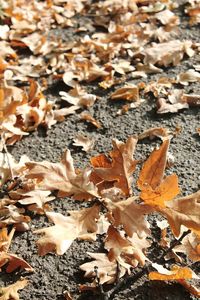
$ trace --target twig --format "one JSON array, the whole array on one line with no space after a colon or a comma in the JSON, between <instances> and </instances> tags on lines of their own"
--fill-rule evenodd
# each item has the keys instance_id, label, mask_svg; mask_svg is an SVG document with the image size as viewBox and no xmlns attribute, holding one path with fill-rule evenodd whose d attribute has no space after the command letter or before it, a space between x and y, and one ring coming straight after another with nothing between
<instances>
[{"instance_id":1,"label":"twig","mask_svg":"<svg viewBox=\"0 0 200 300\"><path fill-rule=\"evenodd\" d=\"M124 279L124 278L119 281L111 290L106 293L104 291L104 296L103 300L108 300L113 299L114 295L125 285L131 282L132 283L134 283L139 279L145 275L149 273L149 269L151 268L151 264L149 263L140 271L131 275ZM159 259L160 260L164 259L165 255L166 255L173 250L173 248L181 242L185 236L187 236L191 231L192 230L188 230L183 233L180 238L172 242L170 247L165 251L164 251Z\"/></svg>"}]
</instances>

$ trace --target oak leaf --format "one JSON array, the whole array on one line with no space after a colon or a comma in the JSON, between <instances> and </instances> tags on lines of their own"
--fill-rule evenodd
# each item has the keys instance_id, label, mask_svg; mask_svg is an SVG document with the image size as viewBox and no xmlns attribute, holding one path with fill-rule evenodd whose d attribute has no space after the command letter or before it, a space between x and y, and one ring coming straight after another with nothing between
<instances>
[{"instance_id":1,"label":"oak leaf","mask_svg":"<svg viewBox=\"0 0 200 300\"><path fill-rule=\"evenodd\" d=\"M59 195L66 196L73 196L76 200L90 199L98 196L97 189L94 185L90 180L90 176L91 172L89 169L85 169L84 171L77 174L74 167L72 158L69 149L64 154L62 159L60 163L51 163L47 161L39 162L31 162L26 164L29 170L26 178L35 178L39 181L39 185L40 189L47 190L59 190Z\"/></svg>"},{"instance_id":2,"label":"oak leaf","mask_svg":"<svg viewBox=\"0 0 200 300\"><path fill-rule=\"evenodd\" d=\"M48 205L47 203L54 200L55 198L54 196L50 196L51 192L49 191L45 191L38 189L37 189L30 191L24 191L19 189L16 191L11 191L9 194L9 196L13 199L18 199L17 202L23 205L27 205L29 210L33 211L39 214L43 214L46 209L48 209Z\"/></svg>"},{"instance_id":3,"label":"oak leaf","mask_svg":"<svg viewBox=\"0 0 200 300\"><path fill-rule=\"evenodd\" d=\"M0 290L0 300L17 300L21 299L19 297L18 290L20 290L24 288L28 283L28 280L26 279L22 279L6 287L1 287Z\"/></svg>"},{"instance_id":4,"label":"oak leaf","mask_svg":"<svg viewBox=\"0 0 200 300\"><path fill-rule=\"evenodd\" d=\"M176 237L178 237L181 231L181 225L183 225L190 229L194 231L200 231L200 191L197 192L184 197L173 199L175 200L167 201L166 203L166 207L162 208L159 208L159 211L167 217L169 223L173 233Z\"/></svg>"},{"instance_id":5,"label":"oak leaf","mask_svg":"<svg viewBox=\"0 0 200 300\"><path fill-rule=\"evenodd\" d=\"M6 265L6 272L9 273L10 273L18 269L23 269L28 272L33 272L33 268L24 260L23 259L18 257L17 255L9 253L3 251L1 252L0 253L0 268Z\"/></svg>"},{"instance_id":6,"label":"oak leaf","mask_svg":"<svg viewBox=\"0 0 200 300\"><path fill-rule=\"evenodd\" d=\"M75 146L82 147L85 152L89 152L90 151L94 148L95 140L91 137L86 136L82 135L79 134L79 136L78 134L74 140L74 141L73 145Z\"/></svg>"},{"instance_id":7,"label":"oak leaf","mask_svg":"<svg viewBox=\"0 0 200 300\"><path fill-rule=\"evenodd\" d=\"M120 260L119 258L123 259L124 261L134 267L135 267L140 263L143 267L147 258L144 253L143 250L150 246L149 242L144 238L140 239L135 232L132 237L133 238L128 239L124 237L122 233L121 233L115 228L111 225L108 229L107 236L105 242L105 250L106 248L109 252L108 253L108 257L110 261L117 260L120 265Z\"/></svg>"},{"instance_id":8,"label":"oak leaf","mask_svg":"<svg viewBox=\"0 0 200 300\"><path fill-rule=\"evenodd\" d=\"M149 225L149 224L145 218L145 215L151 213L152 211L151 207L142 204L138 204L134 201L138 198L131 197L126 200L114 203L109 202L108 204L108 208L109 212L107 217L112 224L117 227L117 226L122 225L124 230L129 237L132 237L134 232L138 234L139 238L150 234Z\"/></svg>"},{"instance_id":9,"label":"oak leaf","mask_svg":"<svg viewBox=\"0 0 200 300\"><path fill-rule=\"evenodd\" d=\"M139 178L137 182L138 187L142 190L146 189L147 187L151 187L153 190L157 188L161 183L163 179L165 169L167 160L167 154L170 142L169 138L162 143L162 144L159 149L155 149L143 165L142 169L140 173Z\"/></svg>"},{"instance_id":10,"label":"oak leaf","mask_svg":"<svg viewBox=\"0 0 200 300\"><path fill-rule=\"evenodd\" d=\"M181 245L177 245L173 250L177 255L179 252L184 253L188 256L188 258L195 262L196 262L200 261L200 236L197 235L193 232L192 232L189 234L182 240Z\"/></svg>"},{"instance_id":11,"label":"oak leaf","mask_svg":"<svg viewBox=\"0 0 200 300\"><path fill-rule=\"evenodd\" d=\"M103 253L87 253L95 260L87 263L82 264L79 268L83 271L85 271L85 273L84 277L86 277L91 278L96 276L95 269L96 268L98 272L99 280L101 284L107 283L108 284L114 283L117 278L119 278L123 277L126 273L126 272L130 273L130 265L126 264L124 265L126 266L119 266L119 269L116 261L110 261L107 255Z\"/></svg>"},{"instance_id":12,"label":"oak leaf","mask_svg":"<svg viewBox=\"0 0 200 300\"><path fill-rule=\"evenodd\" d=\"M114 186L122 190L126 196L129 196L132 192L131 186L132 180L131 176L135 169L137 161L133 159L133 156L137 142L137 139L133 137L129 137L126 143L121 142L117 140L113 140L113 150L109 154L112 160L110 160L107 156L103 155L91 158L91 162L94 169L94 173L98 176L104 181L110 182L115 181Z\"/></svg>"},{"instance_id":13,"label":"oak leaf","mask_svg":"<svg viewBox=\"0 0 200 300\"><path fill-rule=\"evenodd\" d=\"M157 272L150 272L149 275L149 279L152 280L179 280L183 279L185 280L187 279L198 278L190 268L185 267L173 266L171 270L169 270L160 265L154 263L151 265L159 271Z\"/></svg>"},{"instance_id":14,"label":"oak leaf","mask_svg":"<svg viewBox=\"0 0 200 300\"><path fill-rule=\"evenodd\" d=\"M139 94L139 90L137 86L135 85L129 85L122 87L118 89L113 93L111 95L111 99L113 100L122 99L130 101L136 101L136 102L140 101Z\"/></svg>"},{"instance_id":15,"label":"oak leaf","mask_svg":"<svg viewBox=\"0 0 200 300\"><path fill-rule=\"evenodd\" d=\"M90 208L83 209L79 211L70 211L70 216L63 216L62 214L53 212L47 212L46 214L49 219L53 221L55 225L51 227L40 229L33 232L44 235L37 241L39 255L44 255L50 252L55 252L59 255L64 254L71 245L73 241L77 238L89 240L95 240L98 229L97 221L99 217L99 205L94 205Z\"/></svg>"},{"instance_id":16,"label":"oak leaf","mask_svg":"<svg viewBox=\"0 0 200 300\"><path fill-rule=\"evenodd\" d=\"M180 190L178 184L178 178L176 174L173 174L168 176L164 179L160 185L153 190L151 187L147 187L147 188L142 190L140 197L145 203L152 206L156 206L165 207L165 201L167 201L171 200L177 196L178 193L179 195Z\"/></svg>"}]
</instances>

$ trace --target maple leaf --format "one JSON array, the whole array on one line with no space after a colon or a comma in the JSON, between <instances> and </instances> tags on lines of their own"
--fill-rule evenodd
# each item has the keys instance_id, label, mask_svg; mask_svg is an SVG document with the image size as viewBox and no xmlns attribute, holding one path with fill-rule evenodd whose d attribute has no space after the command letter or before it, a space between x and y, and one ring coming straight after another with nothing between
<instances>
[{"instance_id":1,"label":"maple leaf","mask_svg":"<svg viewBox=\"0 0 200 300\"><path fill-rule=\"evenodd\" d=\"M47 212L46 214L49 219L53 221L55 225L50 227L41 229L34 231L34 233L45 235L37 241L39 255L44 255L50 252L55 252L59 255L64 254L71 245L73 241L77 238L91 240L95 240L98 229L97 220L99 217L99 206L94 204L91 208L87 208L79 211L70 211L70 216L63 216L62 214L53 212Z\"/></svg>"},{"instance_id":2,"label":"maple leaf","mask_svg":"<svg viewBox=\"0 0 200 300\"><path fill-rule=\"evenodd\" d=\"M21 299L19 297L18 290L20 290L24 288L28 283L28 280L26 279L22 279L6 287L1 287L0 290L0 300L17 300Z\"/></svg>"},{"instance_id":3,"label":"maple leaf","mask_svg":"<svg viewBox=\"0 0 200 300\"><path fill-rule=\"evenodd\" d=\"M183 225L190 229L194 231L200 231L200 191L197 192L184 197L174 199L166 202L166 207L160 208L158 210L167 217L168 221L170 225L174 235L177 237L179 236L181 229L181 225Z\"/></svg>"},{"instance_id":4,"label":"maple leaf","mask_svg":"<svg viewBox=\"0 0 200 300\"><path fill-rule=\"evenodd\" d=\"M185 253L188 257L190 259L195 262L196 262L200 261L200 236L197 235L193 232L192 232L189 234L182 240L181 245L178 245L172 249L177 254L178 254L177 252Z\"/></svg>"},{"instance_id":5,"label":"maple leaf","mask_svg":"<svg viewBox=\"0 0 200 300\"><path fill-rule=\"evenodd\" d=\"M108 208L109 212L107 216L109 221L115 226L123 225L123 228L128 236L132 237L134 232L137 233L139 237L142 237L150 234L149 225L145 218L145 215L151 213L152 211L151 207L141 204L134 203L137 198L131 197L126 200L121 201L114 203L109 202L107 206L108 206Z\"/></svg>"},{"instance_id":6,"label":"maple leaf","mask_svg":"<svg viewBox=\"0 0 200 300\"><path fill-rule=\"evenodd\" d=\"M131 176L135 169L137 161L133 159L133 155L136 147L137 139L133 137L129 137L126 143L121 142L117 140L113 140L113 150L109 154L112 160L111 162L105 155L101 155L96 157L91 158L91 163L94 168L94 173L104 181L115 181L114 186L122 190L126 196L130 195L132 192L131 186L132 180Z\"/></svg>"},{"instance_id":7,"label":"maple leaf","mask_svg":"<svg viewBox=\"0 0 200 300\"><path fill-rule=\"evenodd\" d=\"M127 263L134 267L135 267L140 263L143 267L147 258L144 254L143 250L150 246L149 242L144 238L142 239L139 238L135 232L130 240L124 237L121 233L111 225L108 229L107 236L105 242L105 249L109 250L108 255L108 257L110 261L117 260L120 265L120 260L123 260Z\"/></svg>"},{"instance_id":8,"label":"maple leaf","mask_svg":"<svg viewBox=\"0 0 200 300\"><path fill-rule=\"evenodd\" d=\"M60 163L51 163L47 161L39 162L31 162L26 164L29 170L26 176L28 178L34 178L38 179L40 189L47 190L58 190L60 196L73 196L76 200L90 199L94 197L98 197L97 189L94 185L90 180L90 176L91 172L89 169L84 169L84 171L77 174L74 168L73 161L69 149L64 154L62 159Z\"/></svg>"},{"instance_id":9,"label":"maple leaf","mask_svg":"<svg viewBox=\"0 0 200 300\"><path fill-rule=\"evenodd\" d=\"M106 283L109 284L114 283L118 275L118 279L119 278L123 277L126 273L126 272L130 273L130 265L126 264L124 265L126 266L119 266L119 269L116 261L110 261L107 255L103 253L87 253L94 259L96 259L94 261L82 264L79 268L83 271L85 271L85 273L84 277L89 277L87 278L96 277L95 268L97 268L100 283L102 284Z\"/></svg>"}]
</instances>

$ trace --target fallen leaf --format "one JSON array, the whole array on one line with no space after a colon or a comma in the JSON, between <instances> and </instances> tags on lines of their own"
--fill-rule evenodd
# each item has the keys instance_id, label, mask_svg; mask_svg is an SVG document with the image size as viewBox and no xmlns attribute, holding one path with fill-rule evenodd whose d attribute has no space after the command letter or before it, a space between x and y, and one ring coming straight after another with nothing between
<instances>
[{"instance_id":1,"label":"fallen leaf","mask_svg":"<svg viewBox=\"0 0 200 300\"><path fill-rule=\"evenodd\" d=\"M188 279L197 278L197 277L190 268L185 267L173 266L171 270L166 269L160 265L154 263L154 264L151 265L159 271L157 272L150 272L149 275L149 279L152 280L168 280L166 281L173 280L179 280L184 279L184 280Z\"/></svg>"},{"instance_id":2,"label":"fallen leaf","mask_svg":"<svg viewBox=\"0 0 200 300\"><path fill-rule=\"evenodd\" d=\"M145 249L151 245L149 243L145 238L141 239L139 238L136 233L134 233L131 239L128 239L123 236L118 230L111 225L108 229L108 230L105 242L105 249L109 251L108 253L108 257L110 261L117 260L120 265L120 261L119 257L132 266L135 267L140 263L143 267L147 258L144 253Z\"/></svg>"},{"instance_id":3,"label":"fallen leaf","mask_svg":"<svg viewBox=\"0 0 200 300\"><path fill-rule=\"evenodd\" d=\"M124 267L119 266L119 270L116 261L111 261L109 260L107 255L103 253L87 253L94 259L96 259L94 261L82 264L79 268L83 271L85 271L85 273L84 277L91 278L96 276L95 269L96 267L98 273L99 279L101 284L107 283L108 284L114 283L118 275L118 279L119 278L123 277L126 273L126 272L130 273L130 267L127 263L127 269Z\"/></svg>"},{"instance_id":4,"label":"fallen leaf","mask_svg":"<svg viewBox=\"0 0 200 300\"><path fill-rule=\"evenodd\" d=\"M178 178L176 174L173 174L168 176L163 180L159 186L158 186L153 190L150 186L142 190L140 197L146 204L153 206L165 207L165 201L167 201L171 200L176 197L179 193L180 191L178 183Z\"/></svg>"},{"instance_id":5,"label":"fallen leaf","mask_svg":"<svg viewBox=\"0 0 200 300\"><path fill-rule=\"evenodd\" d=\"M112 160L112 161L104 155L99 156L91 158L91 163L94 169L94 173L98 176L104 181L115 181L114 186L122 190L126 196L130 195L132 192L131 186L132 180L132 173L134 172L137 161L133 159L133 155L136 147L137 139L133 137L129 137L126 143L121 142L117 140L113 140L113 150L109 154Z\"/></svg>"},{"instance_id":6,"label":"fallen leaf","mask_svg":"<svg viewBox=\"0 0 200 300\"><path fill-rule=\"evenodd\" d=\"M123 87L122 87L116 90L115 92L111 94L111 99L114 100L123 99L125 100L138 102L140 101L139 94L139 90L137 86L135 85L128 85Z\"/></svg>"},{"instance_id":7,"label":"fallen leaf","mask_svg":"<svg viewBox=\"0 0 200 300\"><path fill-rule=\"evenodd\" d=\"M33 232L35 233L44 235L37 241L39 255L43 256L44 255L50 252L55 252L59 255L63 255L68 249L71 245L73 241L77 238L89 240L95 240L98 229L97 221L99 217L99 205L94 205L90 208L83 209L79 211L70 211L70 216L63 216L62 214L53 212L47 212L46 214L50 220L54 222L55 225L50 227L40 229Z\"/></svg>"},{"instance_id":8,"label":"fallen leaf","mask_svg":"<svg viewBox=\"0 0 200 300\"><path fill-rule=\"evenodd\" d=\"M0 300L17 300L21 299L19 297L18 290L20 290L24 288L28 283L28 280L26 279L22 279L6 287L1 287L0 290Z\"/></svg>"},{"instance_id":9,"label":"fallen leaf","mask_svg":"<svg viewBox=\"0 0 200 300\"><path fill-rule=\"evenodd\" d=\"M183 42L179 40L171 40L171 41L164 43L153 43L152 47L147 47L141 52L144 56L144 63L147 64L151 63L152 64L156 64L156 63L160 66L164 66L166 67L171 64L175 66L180 63L180 62L183 58L185 53L190 57L192 57L193 56L195 52L192 48L192 42L190 41L185 41Z\"/></svg>"},{"instance_id":10,"label":"fallen leaf","mask_svg":"<svg viewBox=\"0 0 200 300\"><path fill-rule=\"evenodd\" d=\"M154 190L160 185L163 179L165 169L167 160L167 154L169 146L170 141L171 140L167 139L162 144L159 149L155 149L143 165L143 166L138 179L137 184L140 189L140 190L144 190L149 187L150 187Z\"/></svg>"},{"instance_id":11,"label":"fallen leaf","mask_svg":"<svg viewBox=\"0 0 200 300\"><path fill-rule=\"evenodd\" d=\"M45 213L44 212L48 207L47 203L54 200L55 198L54 196L50 196L51 192L49 191L45 191L38 189L37 189L30 191L24 191L19 189L16 191L11 191L9 194L9 196L13 199L17 199L20 204L24 205L28 205L28 209L37 213L41 214Z\"/></svg>"},{"instance_id":12,"label":"fallen leaf","mask_svg":"<svg viewBox=\"0 0 200 300\"><path fill-rule=\"evenodd\" d=\"M85 152L87 152L91 151L94 147L95 140L91 137L86 136L82 135L79 134L79 136L78 134L74 140L74 141L73 145L75 146L82 147Z\"/></svg>"},{"instance_id":13,"label":"fallen leaf","mask_svg":"<svg viewBox=\"0 0 200 300\"><path fill-rule=\"evenodd\" d=\"M196 231L200 231L200 191L197 192L184 197L173 199L175 200L167 201L166 203L166 207L164 208L159 208L159 211L167 217L169 223L173 233L176 237L178 237L180 233L181 229L181 225L183 225L192 230Z\"/></svg>"},{"instance_id":14,"label":"fallen leaf","mask_svg":"<svg viewBox=\"0 0 200 300\"><path fill-rule=\"evenodd\" d=\"M82 112L80 115L80 119L83 120L84 120L92 124L97 128L98 128L98 129L102 127L101 123L94 118L88 113Z\"/></svg>"},{"instance_id":15,"label":"fallen leaf","mask_svg":"<svg viewBox=\"0 0 200 300\"><path fill-rule=\"evenodd\" d=\"M10 273L17 270L18 269L22 269L26 271L27 272L32 272L34 271L32 267L24 260L23 259L18 257L17 255L9 253L2 251L0 253L0 268L6 265L6 272L9 273Z\"/></svg>"},{"instance_id":16,"label":"fallen leaf","mask_svg":"<svg viewBox=\"0 0 200 300\"><path fill-rule=\"evenodd\" d=\"M145 215L150 213L152 210L150 207L142 204L138 204L134 201L138 198L131 197L126 200L114 203L108 203L108 208L109 212L107 217L110 222L116 227L122 225L124 230L129 237L132 237L134 232L138 234L138 236L142 238L143 237L150 234L149 225L148 221L145 219Z\"/></svg>"},{"instance_id":17,"label":"fallen leaf","mask_svg":"<svg viewBox=\"0 0 200 300\"><path fill-rule=\"evenodd\" d=\"M192 232L186 236L182 241L181 244L173 248L173 251L178 255L179 252L186 254L188 258L195 262L196 262L200 261L200 237L193 232Z\"/></svg>"},{"instance_id":18,"label":"fallen leaf","mask_svg":"<svg viewBox=\"0 0 200 300\"><path fill-rule=\"evenodd\" d=\"M97 189L94 184L90 180L91 169L86 169L81 172L77 174L74 168L73 161L69 149L64 154L62 159L60 163L51 163L47 161L44 161L40 163L35 162L31 162L26 164L29 170L28 174L25 176L28 178L34 178L38 180L40 188L47 191L58 190L60 195L64 196L72 196L76 199L82 200L86 199L90 199L98 196Z\"/></svg>"}]
</instances>

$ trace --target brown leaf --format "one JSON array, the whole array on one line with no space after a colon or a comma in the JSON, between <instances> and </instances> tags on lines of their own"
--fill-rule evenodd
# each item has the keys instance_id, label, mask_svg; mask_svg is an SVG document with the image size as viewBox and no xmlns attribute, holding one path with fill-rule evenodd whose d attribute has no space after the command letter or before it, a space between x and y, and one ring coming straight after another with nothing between
<instances>
[{"instance_id":1,"label":"brown leaf","mask_svg":"<svg viewBox=\"0 0 200 300\"><path fill-rule=\"evenodd\" d=\"M114 186L122 190L126 196L130 195L132 192L131 186L132 180L132 173L134 172L137 161L133 159L133 155L136 147L137 139L133 137L129 137L126 143L121 142L117 140L113 140L113 150L109 153L112 160L111 162L105 155L101 155L96 157L91 158L91 162L94 169L94 173L98 176L104 181L115 181Z\"/></svg>"},{"instance_id":2,"label":"brown leaf","mask_svg":"<svg viewBox=\"0 0 200 300\"><path fill-rule=\"evenodd\" d=\"M184 238L181 243L181 245L176 245L178 246L174 247L173 251L178 252L185 253L192 261L196 262L200 261L200 236L197 235L193 232L192 232Z\"/></svg>"},{"instance_id":3,"label":"brown leaf","mask_svg":"<svg viewBox=\"0 0 200 300\"><path fill-rule=\"evenodd\" d=\"M156 64L156 63L160 66L164 66L166 67L171 64L176 65L180 63L180 62L183 58L185 53L190 57L194 55L194 50L192 50L192 42L188 41L183 42L179 40L171 40L171 41L164 43L154 43L152 47L148 47L142 52L145 57L144 59L144 63L147 64L151 63L152 64Z\"/></svg>"},{"instance_id":4,"label":"brown leaf","mask_svg":"<svg viewBox=\"0 0 200 300\"><path fill-rule=\"evenodd\" d=\"M30 191L24 191L19 189L19 190L10 192L9 195L12 199L18 199L18 203L22 204L23 205L28 205L28 209L37 213L41 214L45 213L44 212L47 208L47 203L55 199L55 197L54 196L50 196L51 192L49 191L45 191L37 189Z\"/></svg>"},{"instance_id":5,"label":"brown leaf","mask_svg":"<svg viewBox=\"0 0 200 300\"><path fill-rule=\"evenodd\" d=\"M95 140L91 137L81 135L77 135L75 139L74 138L74 142L73 145L76 146L82 147L85 152L87 152L91 151L94 147Z\"/></svg>"},{"instance_id":6,"label":"brown leaf","mask_svg":"<svg viewBox=\"0 0 200 300\"><path fill-rule=\"evenodd\" d=\"M94 120L96 119L89 114L90 113L82 112L80 115L81 120L84 120L92 124L97 128L101 128L102 126L100 122L96 120Z\"/></svg>"},{"instance_id":7,"label":"brown leaf","mask_svg":"<svg viewBox=\"0 0 200 300\"><path fill-rule=\"evenodd\" d=\"M111 261L109 260L107 255L103 253L87 253L94 259L96 259L94 261L82 264L79 268L83 271L85 271L85 273L84 277L89 277L87 278L95 277L96 273L94 272L95 268L97 268L99 279L101 284L107 283L108 284L114 283L117 277L119 278L123 277L126 273L126 272L130 273L130 265L126 264L123 267L121 266L118 268L116 261Z\"/></svg>"},{"instance_id":8,"label":"brown leaf","mask_svg":"<svg viewBox=\"0 0 200 300\"><path fill-rule=\"evenodd\" d=\"M25 216L22 214L26 211L23 209L18 208L14 205L10 204L11 205L6 206L0 210L1 214L0 219L0 227L3 227L8 224L8 225L13 224L23 223L23 222L27 223L30 221L30 217L26 216Z\"/></svg>"},{"instance_id":9,"label":"brown leaf","mask_svg":"<svg viewBox=\"0 0 200 300\"><path fill-rule=\"evenodd\" d=\"M150 234L149 225L145 218L145 215L150 213L152 210L150 207L142 204L138 204L134 201L138 198L131 197L126 200L114 203L109 203L108 206L109 211L108 218L113 225L114 226L124 225L123 226L123 228L128 236L132 238L133 232L137 233L139 237L142 237Z\"/></svg>"},{"instance_id":10,"label":"brown leaf","mask_svg":"<svg viewBox=\"0 0 200 300\"><path fill-rule=\"evenodd\" d=\"M138 187L142 190L146 189L147 187L151 187L153 190L160 185L163 179L165 168L166 166L167 156L170 140L168 139L163 142L159 149L155 149L144 164L140 173L139 178L137 182Z\"/></svg>"},{"instance_id":11,"label":"brown leaf","mask_svg":"<svg viewBox=\"0 0 200 300\"><path fill-rule=\"evenodd\" d=\"M33 269L26 261L14 254L4 252L3 250L1 253L0 251L0 268L4 266L4 265L8 265L6 267L6 272L9 273L10 273L17 270L18 269L23 269L28 272L33 272Z\"/></svg>"},{"instance_id":12,"label":"brown leaf","mask_svg":"<svg viewBox=\"0 0 200 300\"><path fill-rule=\"evenodd\" d=\"M113 93L111 95L111 99L114 100L122 99L130 101L136 101L136 102L140 101L139 94L139 90L137 86L135 85L129 85L122 87L118 89Z\"/></svg>"},{"instance_id":13,"label":"brown leaf","mask_svg":"<svg viewBox=\"0 0 200 300\"><path fill-rule=\"evenodd\" d=\"M46 190L58 190L61 196L72 196L76 199L82 200L85 199L90 199L94 197L98 197L97 189L94 185L90 180L90 174L91 172L88 168L77 174L74 168L73 161L69 149L64 154L62 159L60 163L51 163L47 161L43 161L42 163L32 162L28 163L27 166L29 170L28 174L25 176L28 178L35 178L39 181L39 185L41 189Z\"/></svg>"},{"instance_id":14,"label":"brown leaf","mask_svg":"<svg viewBox=\"0 0 200 300\"><path fill-rule=\"evenodd\" d=\"M179 236L181 229L181 225L183 225L192 230L196 231L200 231L200 191L199 191L195 193L181 198L179 198L169 201L166 202L166 207L164 208L159 208L159 211L166 216L173 232L173 234L177 237Z\"/></svg>"},{"instance_id":15,"label":"brown leaf","mask_svg":"<svg viewBox=\"0 0 200 300\"><path fill-rule=\"evenodd\" d=\"M97 221L99 217L99 205L94 205L90 208L83 209L79 211L70 211L70 216L63 216L62 214L53 212L47 212L46 215L53 221L55 225L51 227L40 229L33 232L44 235L37 241L39 255L44 255L50 252L55 252L59 255L63 255L71 245L73 241L77 238L89 240L95 240L98 229Z\"/></svg>"},{"instance_id":16,"label":"brown leaf","mask_svg":"<svg viewBox=\"0 0 200 300\"><path fill-rule=\"evenodd\" d=\"M19 297L18 290L20 290L24 288L28 283L28 280L26 279L22 279L6 287L1 287L0 290L0 300L17 300L21 299Z\"/></svg>"},{"instance_id":17,"label":"brown leaf","mask_svg":"<svg viewBox=\"0 0 200 300\"><path fill-rule=\"evenodd\" d=\"M143 251L143 250L151 245L148 242L145 238L141 239L138 237L136 233L134 233L132 238L130 239L125 238L124 236L120 234L118 230L116 229L111 225L108 230L107 235L105 242L105 249L110 251L108 253L108 257L110 261L117 260L120 265L121 260L123 260L127 263L134 267L135 267L140 263L143 267L147 259Z\"/></svg>"}]
</instances>

